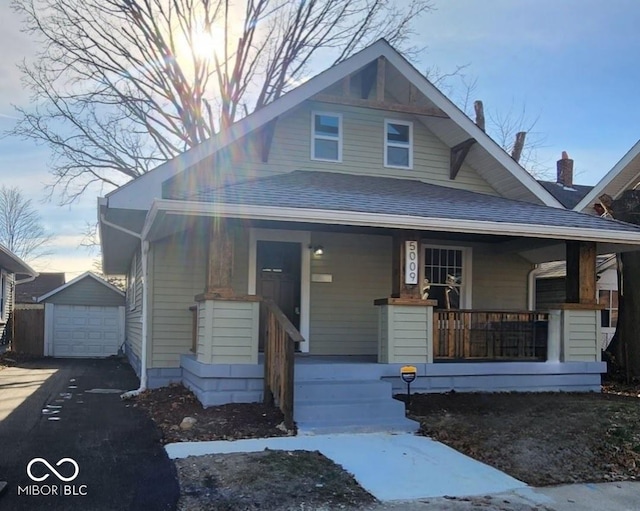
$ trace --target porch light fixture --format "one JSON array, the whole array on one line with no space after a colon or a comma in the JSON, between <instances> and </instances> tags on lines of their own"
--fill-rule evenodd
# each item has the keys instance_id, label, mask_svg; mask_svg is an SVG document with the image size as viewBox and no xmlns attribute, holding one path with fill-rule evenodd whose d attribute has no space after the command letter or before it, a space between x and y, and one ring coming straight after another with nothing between
<instances>
[{"instance_id":1,"label":"porch light fixture","mask_svg":"<svg viewBox=\"0 0 640 511\"><path fill-rule=\"evenodd\" d=\"M313 253L316 256L320 256L324 254L324 247L321 245L316 245L314 246L310 245L309 248Z\"/></svg>"}]
</instances>

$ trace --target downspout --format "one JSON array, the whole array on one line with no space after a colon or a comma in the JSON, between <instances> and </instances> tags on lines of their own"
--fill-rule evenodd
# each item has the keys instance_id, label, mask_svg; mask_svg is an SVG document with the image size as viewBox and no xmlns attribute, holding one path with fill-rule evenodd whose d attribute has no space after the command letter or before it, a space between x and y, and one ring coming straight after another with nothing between
<instances>
[{"instance_id":1,"label":"downspout","mask_svg":"<svg viewBox=\"0 0 640 511\"><path fill-rule=\"evenodd\" d=\"M137 238L141 241L141 247L142 255L141 259L142 267L142 283L143 287L142 292L142 334L140 381L140 385L138 389L132 390L124 393L119 397L126 399L137 396L147 388L147 343L148 323L147 319L148 305L148 262L149 242L142 237L142 235L106 220L105 216L102 212L99 219L103 224L130 235Z\"/></svg>"},{"instance_id":2,"label":"downspout","mask_svg":"<svg viewBox=\"0 0 640 511\"><path fill-rule=\"evenodd\" d=\"M529 311L535 311L536 291L536 276L539 265L535 264L532 269L528 272L527 285L527 307Z\"/></svg>"}]
</instances>

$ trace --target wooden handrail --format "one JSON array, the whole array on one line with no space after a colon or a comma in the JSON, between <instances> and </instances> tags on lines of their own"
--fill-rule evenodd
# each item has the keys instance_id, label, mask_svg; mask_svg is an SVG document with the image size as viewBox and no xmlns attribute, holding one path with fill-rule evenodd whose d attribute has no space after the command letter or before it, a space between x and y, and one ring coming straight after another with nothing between
<instances>
[{"instance_id":1,"label":"wooden handrail","mask_svg":"<svg viewBox=\"0 0 640 511\"><path fill-rule=\"evenodd\" d=\"M289 319L272 299L268 298L263 298L262 301L265 305L276 317L276 318L293 342L305 342L303 337L298 330Z\"/></svg>"},{"instance_id":2,"label":"wooden handrail","mask_svg":"<svg viewBox=\"0 0 640 511\"><path fill-rule=\"evenodd\" d=\"M294 425L293 415L294 399L294 367L295 343L304 341L304 338L273 300L267 298L262 300L261 312L264 316L265 327L264 352L264 403L271 405L276 404L283 413L285 426L289 429L293 429Z\"/></svg>"}]
</instances>

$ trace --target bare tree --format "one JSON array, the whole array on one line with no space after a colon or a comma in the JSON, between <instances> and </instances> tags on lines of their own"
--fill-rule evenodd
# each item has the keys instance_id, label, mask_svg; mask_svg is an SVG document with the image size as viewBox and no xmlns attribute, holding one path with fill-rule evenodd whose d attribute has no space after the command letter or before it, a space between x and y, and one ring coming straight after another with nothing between
<instances>
[{"instance_id":1,"label":"bare tree","mask_svg":"<svg viewBox=\"0 0 640 511\"><path fill-rule=\"evenodd\" d=\"M16 187L7 187L3 185L0 189L0 242L6 247L21 258L27 260L33 260L47 254L46 248L52 239L52 235L47 233L42 224L40 215L33 207L30 199L25 199L20 189Z\"/></svg>"},{"instance_id":2,"label":"bare tree","mask_svg":"<svg viewBox=\"0 0 640 511\"><path fill-rule=\"evenodd\" d=\"M73 200L95 181L115 186L140 175L177 154L211 137L251 111L261 108L306 79L312 64L321 60L324 67L341 61L381 36L406 51L415 18L430 9L430 0L408 0L402 3L389 0L302 0L248 0L232 2L225 0L12 0L12 6L25 20L26 30L41 42L34 63L21 65L25 85L32 92L32 107L18 109L22 119L11 133L47 144L54 153L52 173L65 201Z\"/></svg>"}]
</instances>

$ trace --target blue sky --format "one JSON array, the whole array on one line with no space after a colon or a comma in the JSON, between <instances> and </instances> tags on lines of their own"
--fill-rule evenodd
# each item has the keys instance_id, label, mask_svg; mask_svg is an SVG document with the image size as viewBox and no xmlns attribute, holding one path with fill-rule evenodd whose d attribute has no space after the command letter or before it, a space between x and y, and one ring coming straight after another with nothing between
<instances>
[{"instance_id":1,"label":"blue sky","mask_svg":"<svg viewBox=\"0 0 640 511\"><path fill-rule=\"evenodd\" d=\"M487 113L525 107L529 119L538 118L535 130L544 136L543 146L539 151L539 159L553 170L562 150L566 150L574 160L579 184L593 184L609 170L640 137L640 102L637 98L640 75L637 59L640 54L640 1L631 0L434 0L435 10L422 19L415 44L426 48L417 61L420 71L435 66L445 71L468 63L464 73L479 80L473 99L483 99ZM47 202L45 185L51 181L47 169L49 157L46 149L13 139L1 139L0 144L0 174L4 184L20 186L40 211L46 227L57 235L51 255L32 264L40 271L66 271L68 279L90 268L96 255L78 247L85 224L96 220L95 199L102 191L95 189L70 206L58 206L56 197ZM26 104L29 97L21 86L16 64L33 53L34 48L27 36L19 32L19 21L3 1L0 7L0 43L4 51L0 69L0 132L11 127L14 113L10 104Z\"/></svg>"}]
</instances>

